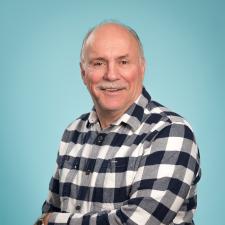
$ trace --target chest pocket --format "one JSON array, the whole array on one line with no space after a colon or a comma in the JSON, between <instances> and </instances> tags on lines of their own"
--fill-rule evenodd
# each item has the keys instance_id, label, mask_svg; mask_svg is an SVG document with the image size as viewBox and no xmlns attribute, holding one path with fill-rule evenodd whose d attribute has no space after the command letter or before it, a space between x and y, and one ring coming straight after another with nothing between
<instances>
[{"instance_id":1,"label":"chest pocket","mask_svg":"<svg viewBox=\"0 0 225 225\"><path fill-rule=\"evenodd\" d=\"M110 209L116 208L121 205L124 201L128 200L133 179L134 169L133 163L129 160L131 158L112 158L112 159L104 161L101 166L100 172L97 177L96 184L96 188L93 193L93 199L98 199L97 203L98 202L97 206L101 208L102 204L104 205L103 208L107 205L107 207L111 207ZM99 190L103 190L102 196L99 200L99 196L98 189L97 187L101 188Z\"/></svg>"},{"instance_id":2,"label":"chest pocket","mask_svg":"<svg viewBox=\"0 0 225 225\"><path fill-rule=\"evenodd\" d=\"M131 165L129 163L129 158L116 158L109 160L109 168L111 173L125 173Z\"/></svg>"},{"instance_id":3,"label":"chest pocket","mask_svg":"<svg viewBox=\"0 0 225 225\"><path fill-rule=\"evenodd\" d=\"M111 177L115 178L114 179L116 189L117 188L121 188L126 189L126 192L128 192L130 187L131 187L135 173L134 168L134 161L130 158L126 157L128 158L115 158L110 160L109 165Z\"/></svg>"}]
</instances>

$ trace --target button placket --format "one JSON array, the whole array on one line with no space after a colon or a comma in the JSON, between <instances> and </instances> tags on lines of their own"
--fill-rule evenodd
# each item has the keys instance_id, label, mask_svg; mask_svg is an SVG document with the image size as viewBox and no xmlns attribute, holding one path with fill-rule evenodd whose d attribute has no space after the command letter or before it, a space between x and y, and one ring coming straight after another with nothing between
<instances>
[{"instance_id":1,"label":"button placket","mask_svg":"<svg viewBox=\"0 0 225 225\"><path fill-rule=\"evenodd\" d=\"M76 163L74 166L74 170L75 168L77 170L79 167L80 166Z\"/></svg>"},{"instance_id":2,"label":"button placket","mask_svg":"<svg viewBox=\"0 0 225 225\"><path fill-rule=\"evenodd\" d=\"M75 211L80 211L81 210L81 206L80 205L76 205L75 209L77 210Z\"/></svg>"},{"instance_id":3,"label":"button placket","mask_svg":"<svg viewBox=\"0 0 225 225\"><path fill-rule=\"evenodd\" d=\"M100 145L103 143L105 136L104 134L99 134L96 139L96 143Z\"/></svg>"}]
</instances>

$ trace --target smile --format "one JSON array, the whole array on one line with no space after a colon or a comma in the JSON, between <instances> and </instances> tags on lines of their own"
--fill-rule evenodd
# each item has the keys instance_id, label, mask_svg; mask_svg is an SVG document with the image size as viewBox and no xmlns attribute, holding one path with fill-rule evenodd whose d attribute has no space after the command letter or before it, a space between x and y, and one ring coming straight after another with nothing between
<instances>
[{"instance_id":1,"label":"smile","mask_svg":"<svg viewBox=\"0 0 225 225\"><path fill-rule=\"evenodd\" d=\"M108 91L113 92L122 90L124 88L102 88L103 91Z\"/></svg>"}]
</instances>

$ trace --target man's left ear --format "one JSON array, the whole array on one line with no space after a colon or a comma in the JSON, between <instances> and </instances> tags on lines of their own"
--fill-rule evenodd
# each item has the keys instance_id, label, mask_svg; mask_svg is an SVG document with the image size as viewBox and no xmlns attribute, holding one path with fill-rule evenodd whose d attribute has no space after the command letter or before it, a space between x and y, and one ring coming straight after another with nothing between
<instances>
[{"instance_id":1,"label":"man's left ear","mask_svg":"<svg viewBox=\"0 0 225 225\"><path fill-rule=\"evenodd\" d=\"M143 79L144 79L145 70L146 64L145 59L142 59L142 60L141 64L142 63L141 67Z\"/></svg>"}]
</instances>

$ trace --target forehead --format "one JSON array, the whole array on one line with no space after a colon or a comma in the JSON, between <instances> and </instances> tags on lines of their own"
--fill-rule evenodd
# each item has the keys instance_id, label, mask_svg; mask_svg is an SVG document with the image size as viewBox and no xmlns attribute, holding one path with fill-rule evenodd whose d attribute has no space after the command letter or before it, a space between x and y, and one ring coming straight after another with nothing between
<instances>
[{"instance_id":1,"label":"forehead","mask_svg":"<svg viewBox=\"0 0 225 225\"><path fill-rule=\"evenodd\" d=\"M138 43L133 34L125 28L118 25L113 24L101 26L97 28L91 33L86 42L85 47L85 53L89 55L90 54L104 53L106 54L110 52L110 53L121 54L138 54L139 49L138 47Z\"/></svg>"}]
</instances>

